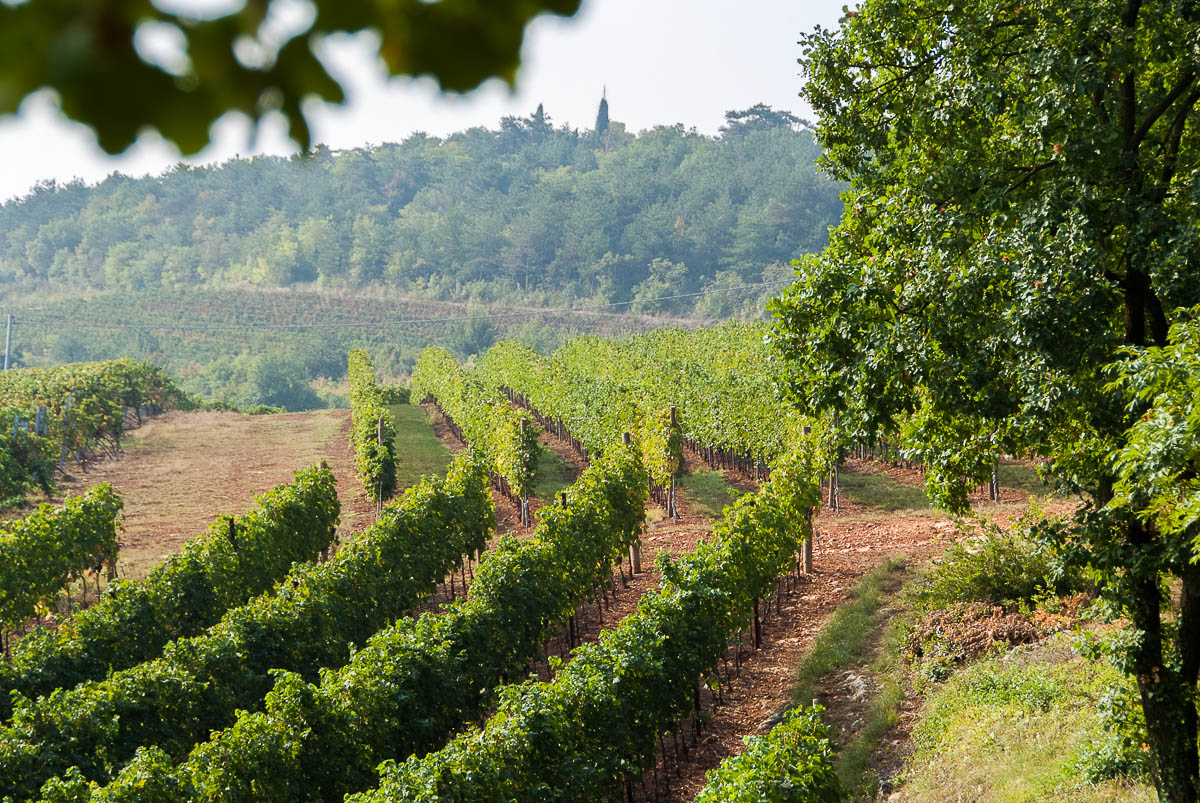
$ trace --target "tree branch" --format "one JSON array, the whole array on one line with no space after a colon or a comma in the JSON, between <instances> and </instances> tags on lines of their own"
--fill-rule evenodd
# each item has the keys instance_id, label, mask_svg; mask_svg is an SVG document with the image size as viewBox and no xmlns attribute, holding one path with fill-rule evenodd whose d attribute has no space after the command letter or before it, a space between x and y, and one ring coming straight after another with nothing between
<instances>
[{"instance_id":1,"label":"tree branch","mask_svg":"<svg viewBox=\"0 0 1200 803\"><path fill-rule=\"evenodd\" d=\"M1160 102L1148 114L1133 132L1132 140L1128 142L1129 149L1136 149L1146 137L1154 123L1165 114L1172 104L1189 88L1196 78L1194 71L1187 69L1176 84Z\"/></svg>"},{"instance_id":2,"label":"tree branch","mask_svg":"<svg viewBox=\"0 0 1200 803\"><path fill-rule=\"evenodd\" d=\"M1164 144L1163 169L1160 179L1160 190L1164 198L1167 191L1167 187L1175 174L1178 153L1188 116L1191 111L1200 100L1200 90L1194 90L1188 96L1181 107L1177 112L1168 135Z\"/></svg>"},{"instance_id":3,"label":"tree branch","mask_svg":"<svg viewBox=\"0 0 1200 803\"><path fill-rule=\"evenodd\" d=\"M1132 68L1125 74L1121 84L1120 97L1118 110L1120 124L1127 150L1131 148L1134 133L1136 129L1136 78ZM1130 36L1134 35L1141 4L1141 0L1128 0L1122 16L1122 25L1127 29Z\"/></svg>"}]
</instances>

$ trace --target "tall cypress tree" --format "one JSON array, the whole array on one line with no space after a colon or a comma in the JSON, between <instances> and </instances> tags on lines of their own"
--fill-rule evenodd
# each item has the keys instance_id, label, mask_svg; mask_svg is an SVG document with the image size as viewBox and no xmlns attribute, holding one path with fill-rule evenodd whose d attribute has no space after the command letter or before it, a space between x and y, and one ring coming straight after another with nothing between
<instances>
[{"instance_id":1,"label":"tall cypress tree","mask_svg":"<svg viewBox=\"0 0 1200 803\"><path fill-rule=\"evenodd\" d=\"M604 147L609 126L609 113L605 90L602 95L598 110L594 131L594 135L598 144L602 147Z\"/></svg>"}]
</instances>

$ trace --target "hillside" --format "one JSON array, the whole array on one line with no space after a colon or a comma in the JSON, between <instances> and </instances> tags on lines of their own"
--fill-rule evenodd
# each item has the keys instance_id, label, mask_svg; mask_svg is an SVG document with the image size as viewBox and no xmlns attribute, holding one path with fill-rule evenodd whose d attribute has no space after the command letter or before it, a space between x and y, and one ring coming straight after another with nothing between
<instances>
[{"instance_id":1,"label":"hillside","mask_svg":"<svg viewBox=\"0 0 1200 803\"><path fill-rule=\"evenodd\" d=\"M262 157L137 179L116 175L96 186L47 184L0 206L0 297L14 317L12 363L43 365L130 356L168 367L186 391L240 405L266 404L301 410L345 404L321 379L340 382L348 348L371 348L384 375L404 375L424 345L437 342L463 359L484 350L496 339L514 338L547 353L575 334L619 335L662 326L762 317L765 302L793 278L790 260L821 249L840 213L839 187L816 171L820 150L803 122L762 105L727 115L727 125L716 138L671 125L633 135L603 115L590 133L555 127L541 109L530 118L504 118L498 130L476 128L442 139L416 135L401 143L293 159Z\"/></svg>"},{"instance_id":2,"label":"hillside","mask_svg":"<svg viewBox=\"0 0 1200 803\"><path fill-rule=\"evenodd\" d=\"M318 288L243 288L162 290L135 294L119 291L37 297L7 307L13 314L12 347L13 365L47 365L127 357L165 366L185 391L210 398L223 398L240 405L273 404L296 410L345 405L345 399L314 391L309 382L320 377L337 380L345 375L347 350L369 347L382 374L395 377L408 373L421 350L430 343L442 344L461 358L486 350L494 341L512 337L548 353L569 337L583 333L611 336L647 331L665 325L695 326L698 321L661 315L617 314L605 309L574 311L496 303L488 305L423 299L381 290L325 290ZM756 299L775 287L721 294L733 300Z\"/></svg>"},{"instance_id":3,"label":"hillside","mask_svg":"<svg viewBox=\"0 0 1200 803\"><path fill-rule=\"evenodd\" d=\"M618 121L608 122L606 113L590 133L555 127L541 108L530 118L503 118L497 131L478 127L441 139L418 134L400 143L335 153L323 148L306 158L263 157L198 168L179 167L160 177L134 179L116 174L97 186L46 184L0 207L0 286L7 297L56 290L141 292L250 285L259 287L390 288L437 298L486 302L503 299L530 305L630 302L636 312L691 312L718 318L740 310L718 297L655 302L654 298L763 281L763 269L821 249L841 210L837 185L817 173L819 150L808 127L790 115L761 106L727 114L728 123L719 137L706 137L677 124L630 135Z\"/></svg>"}]
</instances>

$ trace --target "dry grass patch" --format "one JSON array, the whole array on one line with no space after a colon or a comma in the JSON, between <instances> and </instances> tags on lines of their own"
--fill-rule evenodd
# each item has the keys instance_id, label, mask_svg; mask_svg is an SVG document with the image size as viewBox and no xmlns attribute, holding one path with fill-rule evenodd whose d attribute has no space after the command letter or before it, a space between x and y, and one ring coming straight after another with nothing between
<instances>
[{"instance_id":1,"label":"dry grass patch","mask_svg":"<svg viewBox=\"0 0 1200 803\"><path fill-rule=\"evenodd\" d=\"M254 507L254 495L291 480L295 470L326 458L336 474L343 510L341 530L358 529L370 520L370 507L354 474L347 440L348 410L324 410L303 413L257 416L226 412L171 412L151 420L127 436L122 456L96 464L86 473L78 470L60 485L64 494L77 494L100 482L110 482L124 498L125 511L119 563L122 576L139 577L219 517L239 514Z\"/></svg>"}]
</instances>

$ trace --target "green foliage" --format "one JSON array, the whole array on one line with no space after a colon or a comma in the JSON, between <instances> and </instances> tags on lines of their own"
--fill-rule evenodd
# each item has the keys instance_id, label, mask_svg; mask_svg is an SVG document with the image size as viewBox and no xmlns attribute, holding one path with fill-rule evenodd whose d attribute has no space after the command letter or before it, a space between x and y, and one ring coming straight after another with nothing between
<instances>
[{"instance_id":1,"label":"green foliage","mask_svg":"<svg viewBox=\"0 0 1200 803\"><path fill-rule=\"evenodd\" d=\"M1141 414L1131 427L1127 442L1113 454L1118 480L1110 507L1129 509L1171 538L1171 563L1193 563L1200 548L1200 442L1200 306L1182 313L1178 322L1170 328L1167 346L1130 351L1110 388L1129 400L1130 412Z\"/></svg>"},{"instance_id":2,"label":"green foliage","mask_svg":"<svg viewBox=\"0 0 1200 803\"><path fill-rule=\"evenodd\" d=\"M620 796L622 778L635 778L653 762L658 738L692 707L697 681L718 666L731 633L748 622L755 598L770 589L780 573L793 564L800 541L809 534L804 523L819 498L815 445L799 443L800 453L783 459L759 492L736 502L714 529L714 537L675 563L660 557L661 588L642 597L637 610L594 643L580 645L551 682L517 684L501 688L496 713L479 729L462 733L437 752L382 765L382 783L375 791L347 798L356 803L392 799L454 801L534 799L552 795L561 801L589 801Z\"/></svg>"},{"instance_id":3,"label":"green foliage","mask_svg":"<svg viewBox=\"0 0 1200 803\"><path fill-rule=\"evenodd\" d=\"M447 572L462 565L464 555L483 549L494 526L494 515L481 467L469 459L459 459L445 481L427 479L384 508L376 522L324 564L299 564L270 592L226 612L218 623L199 635L170 642L158 658L32 702L18 698L10 725L0 728L0 793L24 799L35 795L43 782L75 765L88 780L106 780L132 758L137 747L156 745L170 755L183 756L194 743L234 721L238 711L259 706L279 669L316 677L319 668L343 664L357 645L430 593Z\"/></svg>"},{"instance_id":4,"label":"green foliage","mask_svg":"<svg viewBox=\"0 0 1200 803\"><path fill-rule=\"evenodd\" d=\"M396 460L394 451L395 423L382 390L377 384L374 369L366 350L353 350L349 352L347 375L349 379L352 422L351 441L355 451L355 465L370 499L378 503L390 497L396 491Z\"/></svg>"},{"instance_id":5,"label":"green foliage","mask_svg":"<svg viewBox=\"0 0 1200 803\"><path fill-rule=\"evenodd\" d=\"M130 667L157 656L170 640L193 636L218 621L226 611L267 590L298 561L311 561L331 545L339 511L333 474L326 466L316 466L296 472L294 481L258 496L256 509L232 519L220 519L153 570L143 582L113 581L97 604L72 616L53 631L36 631L17 642L10 661L0 665L0 711L7 715L14 703L9 693L18 692L29 700ZM119 505L105 490L95 490L102 502ZM115 546L103 548L105 560L115 559ZM29 701L17 700L17 708ZM102 504L99 512L109 513Z\"/></svg>"},{"instance_id":6,"label":"green foliage","mask_svg":"<svg viewBox=\"0 0 1200 803\"><path fill-rule=\"evenodd\" d=\"M1148 779L1151 768L1145 721L1135 690L1125 677L1115 688L1101 695L1097 709L1098 727L1081 744L1073 769L1085 782L1095 784L1111 779Z\"/></svg>"},{"instance_id":7,"label":"green foliage","mask_svg":"<svg viewBox=\"0 0 1200 803\"><path fill-rule=\"evenodd\" d=\"M1062 573L1060 561L1020 530L1005 531L990 525L979 532L967 529L965 537L947 547L928 573L910 585L910 597L919 609L926 611L944 608L959 602L983 602L997 605L1035 602L1038 597L1050 594L1060 597L1085 589L1086 585L1078 569Z\"/></svg>"},{"instance_id":8,"label":"green foliage","mask_svg":"<svg viewBox=\"0 0 1200 803\"><path fill-rule=\"evenodd\" d=\"M47 494L52 492L54 485L52 480L59 451L54 442L48 438L32 435L23 429L14 430L13 423L14 419L28 420L26 416L14 408L0 411L0 508L22 502L27 492L36 488Z\"/></svg>"},{"instance_id":9,"label":"green foliage","mask_svg":"<svg viewBox=\"0 0 1200 803\"><path fill-rule=\"evenodd\" d=\"M488 461L492 473L502 480L511 496L525 498L531 493L538 453L537 430L528 413L514 410L494 386L485 386L465 373L451 354L441 347L429 346L421 355L414 369L412 380L412 393L419 399L433 398L457 434L464 442Z\"/></svg>"},{"instance_id":10,"label":"green foliage","mask_svg":"<svg viewBox=\"0 0 1200 803\"><path fill-rule=\"evenodd\" d=\"M0 373L0 499L10 503L22 499L26 489L35 485L47 493L51 492L55 458L73 455L80 459L85 450L100 444L113 448L119 447L123 435L126 408L184 406L188 401L161 369L147 362L137 363L127 359L88 363L68 364L46 369L14 369ZM36 409L46 408L46 430L42 435L35 432Z\"/></svg>"},{"instance_id":11,"label":"green foliage","mask_svg":"<svg viewBox=\"0 0 1200 803\"><path fill-rule=\"evenodd\" d=\"M324 403L308 384L308 374L302 362L290 356L276 353L252 355L237 367L244 372L244 379L234 396L241 407L250 409L281 408L291 411L309 410L323 407Z\"/></svg>"},{"instance_id":12,"label":"green foliage","mask_svg":"<svg viewBox=\"0 0 1200 803\"><path fill-rule=\"evenodd\" d=\"M69 580L82 576L86 570L98 571L104 566L114 569L117 552L116 536L117 520L124 504L108 483L101 483L82 496L68 497L61 508L56 509L45 503L33 514L0 526L0 628L13 629L34 612L38 603L53 598Z\"/></svg>"},{"instance_id":13,"label":"green foliage","mask_svg":"<svg viewBox=\"0 0 1200 803\"><path fill-rule=\"evenodd\" d=\"M446 325L442 339L449 349L464 359L483 353L495 342L497 334L496 326L487 316L486 310L478 307L467 307L467 317L463 320L450 322Z\"/></svg>"},{"instance_id":14,"label":"green foliage","mask_svg":"<svg viewBox=\"0 0 1200 803\"><path fill-rule=\"evenodd\" d=\"M1182 393L1165 406L1183 414L1188 380L1166 379L1153 364L1162 356L1134 357L1128 349L1169 348L1171 319L1200 301L1197 203L1200 192L1200 86L1195 56L1197 10L1170 0L1144 2L868 0L843 17L837 30L818 30L802 38L805 95L817 113L825 166L833 177L849 182L843 219L822 256L805 261L799 281L773 307L779 319L773 337L791 366L791 392L808 411L835 411L845 436L863 442L902 433L906 454L928 466L929 492L952 510L966 507L965 487L985 481L997 453L1047 458L1051 477L1086 500L1072 523L1043 531L1073 562L1091 567L1114 612L1129 618L1144 636L1130 643L1127 666L1138 680L1154 755L1156 786L1164 799L1194 800L1200 792L1195 691L1200 664L1183 645L1200 643L1200 575L1191 538L1161 521L1137 500L1159 480L1196 474L1195 455L1170 443L1188 424L1137 424L1156 403L1137 391ZM1178 629L1165 624L1162 588L1178 578L1184 599ZM1110 387L1127 366L1150 372Z\"/></svg>"},{"instance_id":15,"label":"green foliage","mask_svg":"<svg viewBox=\"0 0 1200 803\"><path fill-rule=\"evenodd\" d=\"M496 7L460 0L398 8L385 3L347 4L323 0L311 3L312 20L282 36L277 26L265 22L278 9L270 3L244 3L212 14L194 9L175 12L133 0L106 5L100 13L79 2L3 4L0 8L0 52L7 54L0 66L0 115L13 114L26 95L48 86L55 91L64 114L93 128L102 147L111 154L124 151L147 126L155 129L186 153L196 153L208 143L210 127L227 111L238 111L257 121L271 110L281 112L288 120L290 135L306 150L311 137L301 102L312 95L332 104L345 102L343 87L316 54L330 37L371 29L379 38L378 56L390 75L432 75L445 90L466 91L495 76L514 82L525 28L536 15L546 12L569 15L578 10L578 0L525 0ZM151 56L134 45L138 34L152 30L179 43L168 56Z\"/></svg>"},{"instance_id":16,"label":"green foliage","mask_svg":"<svg viewBox=\"0 0 1200 803\"><path fill-rule=\"evenodd\" d=\"M640 532L646 495L645 473L633 454L618 449L592 465L567 492L567 505L544 507L533 539L504 539L477 569L469 597L415 619L405 618L373 636L342 669L326 673L317 684L292 673L281 674L266 699L265 711L242 714L234 725L196 748L177 769L151 764L174 800L210 800L216 794L229 803L264 799L317 801L340 799L345 793L365 790L377 781L375 766L384 759L424 753L443 744L452 731L482 715L494 702L491 690L501 679L521 676L543 642L561 627L580 599L611 579L611 570ZM143 800L147 762L134 762L107 788L95 792L93 800Z\"/></svg>"},{"instance_id":17,"label":"green foliage","mask_svg":"<svg viewBox=\"0 0 1200 803\"><path fill-rule=\"evenodd\" d=\"M573 347L570 357L557 352L554 361L546 360L531 349L514 341L505 341L488 350L476 372L490 387L504 387L520 395L540 415L565 427L570 436L578 441L589 456L599 455L621 443L625 432L636 436L642 458L652 480L661 487L666 486L681 463L681 445L677 426L672 433L668 408L654 414L639 405L628 388L621 388L608 374L621 369L612 365L601 371L598 362L588 359L585 350Z\"/></svg>"},{"instance_id":18,"label":"green foliage","mask_svg":"<svg viewBox=\"0 0 1200 803\"><path fill-rule=\"evenodd\" d=\"M708 771L705 786L695 798L696 803L835 803L843 799L842 787L833 766L834 746L831 740L831 729L820 720L822 707L792 709L765 737L750 736L745 738L746 749L737 756L724 760L716 769Z\"/></svg>"},{"instance_id":19,"label":"green foliage","mask_svg":"<svg viewBox=\"0 0 1200 803\"><path fill-rule=\"evenodd\" d=\"M96 358L97 342L119 340L127 347L116 354L158 354L197 348L195 330L182 342L172 330L94 331L74 327L103 314L92 303L46 307L42 286L119 293L121 307L104 322L125 322L145 316L129 299L182 294L183 308L171 308L164 320L261 326L269 313L294 303L276 291L250 305L243 299L216 300L189 290L298 288L395 290L428 298L453 298L470 304L453 318L502 301L506 310L628 302L641 290L640 304L659 309L651 297L717 288L716 298L758 302L728 309L760 318L768 287L735 288L788 278L779 266L822 247L841 209L837 185L818 175L812 134L783 127L751 132L744 137L715 139L678 126L658 127L634 137L611 128L600 159L590 134L538 124L531 118L504 118L498 131L475 128L440 139L417 134L404 142L335 153L321 147L307 159L263 157L206 167L179 167L158 178L115 176L90 189L81 183L39 185L27 197L0 204L0 279L10 293L25 291L36 309L18 310L15 332L19 346L35 321L49 324L39 334L36 351L57 362ZM309 377L340 375L346 349L369 346L378 361L395 344L371 331L338 332L332 345L329 331L270 331L210 333L230 340L226 353L262 354L255 342L285 334L292 348L277 355L301 357ZM482 351L516 323L478 319L393 328L392 336L446 345L461 356ZM446 318L448 311L432 309L408 315L380 298L371 320ZM330 301L319 301L294 323L341 318ZM695 301L680 299L666 309L687 313Z\"/></svg>"}]
</instances>

